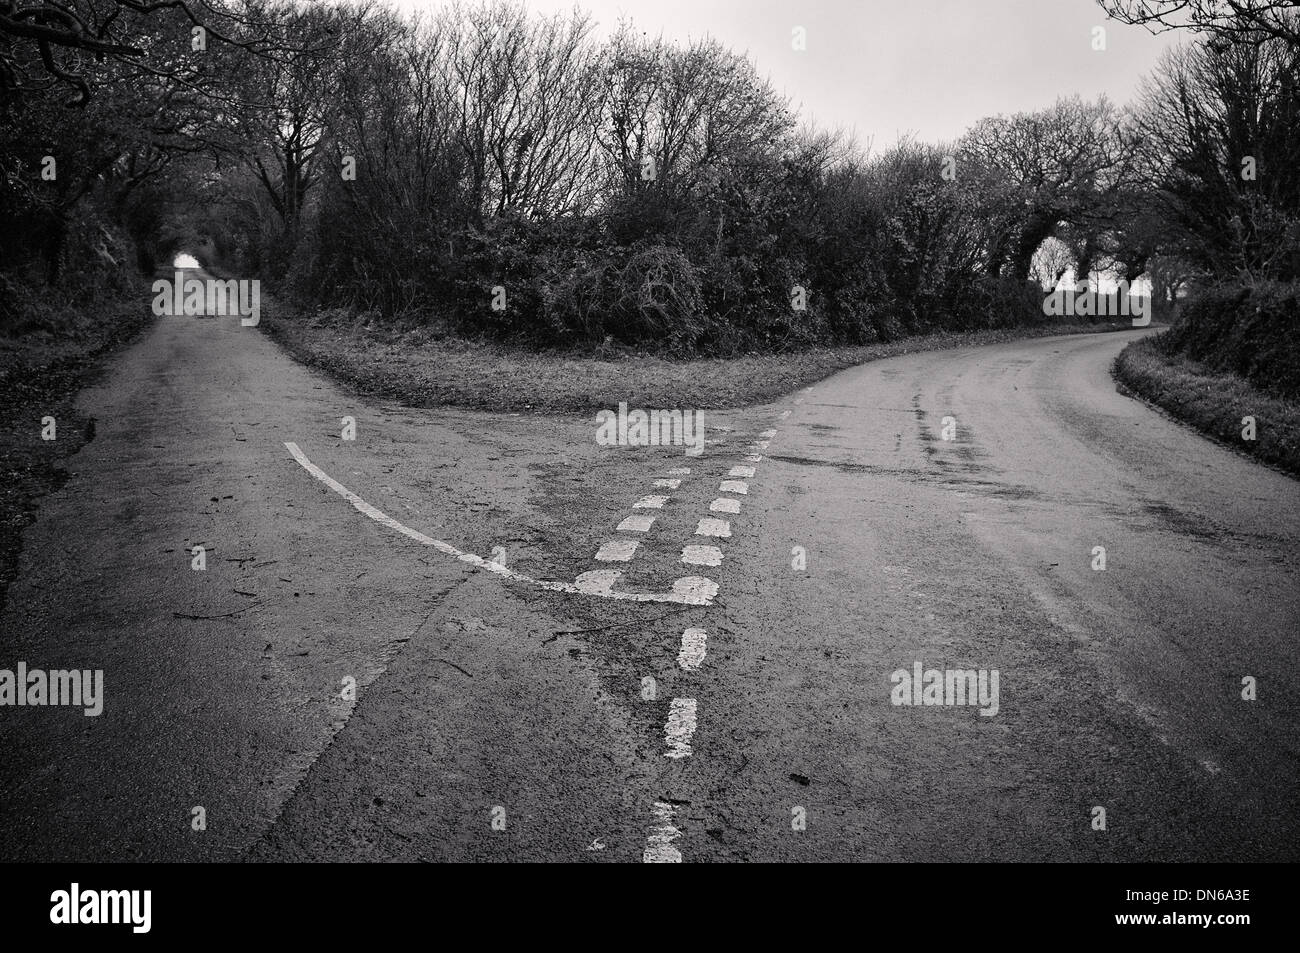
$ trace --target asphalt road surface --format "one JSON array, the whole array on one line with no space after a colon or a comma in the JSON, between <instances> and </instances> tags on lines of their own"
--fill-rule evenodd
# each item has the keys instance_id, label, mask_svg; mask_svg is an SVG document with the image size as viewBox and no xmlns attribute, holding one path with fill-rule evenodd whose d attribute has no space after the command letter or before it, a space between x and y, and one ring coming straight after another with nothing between
<instances>
[{"instance_id":1,"label":"asphalt road surface","mask_svg":"<svg viewBox=\"0 0 1300 953\"><path fill-rule=\"evenodd\" d=\"M0 709L0 855L6 860L1165 860L1297 859L1300 496L1295 482L1219 447L1115 391L1108 364L1137 332L1067 337L898 357L847 371L771 406L707 417L707 452L597 446L594 421L402 408L351 396L234 319L162 318L82 399L98 436L70 461L71 479L40 504L0 626L0 667L104 670L103 714L60 706ZM899 704L899 678L926 669L997 673L997 704ZM716 546L721 565L682 564L685 546ZM620 539L626 560L595 559ZM655 516L644 531L623 521Z\"/></svg>"}]
</instances>

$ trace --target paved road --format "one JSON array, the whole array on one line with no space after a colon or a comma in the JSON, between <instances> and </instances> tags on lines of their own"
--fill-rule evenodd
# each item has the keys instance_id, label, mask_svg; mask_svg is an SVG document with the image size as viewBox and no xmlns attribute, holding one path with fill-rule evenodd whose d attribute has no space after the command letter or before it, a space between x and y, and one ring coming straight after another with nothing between
<instances>
[{"instance_id":1,"label":"paved road","mask_svg":"<svg viewBox=\"0 0 1300 953\"><path fill-rule=\"evenodd\" d=\"M592 421L403 409L358 399L288 359L258 330L229 319L163 318L83 400L98 430L26 535L22 569L0 622L0 667L104 669L105 712L93 719L72 708L0 708L0 855L5 859L365 860L1296 859L1300 505L1294 482L1211 444L1114 391L1107 365L1132 334L1060 338L896 358L846 372L773 406L711 416L707 452L597 447ZM921 668L998 671L997 714L969 705L900 705L891 672ZM675 579L706 577L720 586L711 604L618 599L540 588L529 579L576 585L592 572L617 573L609 592L671 596ZM721 566L682 565L686 545L716 545ZM606 542L637 540L628 562L596 560ZM459 560L451 549L501 561L513 577ZM702 519L726 521L727 538L696 535ZM616 528L636 515L656 517L647 531ZM1257 701L1240 698L1245 675L1258 679ZM207 547L207 570L191 569L193 546ZM341 440L341 417L356 419L356 440ZM1106 571L1093 570L1094 546L1106 547Z\"/></svg>"}]
</instances>

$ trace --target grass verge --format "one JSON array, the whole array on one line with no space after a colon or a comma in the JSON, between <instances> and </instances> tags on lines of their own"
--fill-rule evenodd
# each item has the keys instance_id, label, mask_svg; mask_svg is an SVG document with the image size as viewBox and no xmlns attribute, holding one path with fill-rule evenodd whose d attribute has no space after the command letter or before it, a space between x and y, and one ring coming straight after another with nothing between
<instances>
[{"instance_id":1,"label":"grass verge","mask_svg":"<svg viewBox=\"0 0 1300 953\"><path fill-rule=\"evenodd\" d=\"M1068 333L1112 331L1130 328L1130 324L1062 325L929 335L875 345L713 359L670 360L650 355L628 354L611 357L561 352L540 352L431 336L420 329L405 332L324 322L301 316L276 316L263 309L262 325L298 361L323 370L359 394L395 400L416 407L452 406L483 410L546 413L593 413L625 401L632 407L726 409L764 403L851 366L909 353Z\"/></svg>"},{"instance_id":2,"label":"grass verge","mask_svg":"<svg viewBox=\"0 0 1300 953\"><path fill-rule=\"evenodd\" d=\"M1300 477L1300 406L1269 395L1233 374L1209 370L1186 357L1166 354L1157 346L1157 336L1136 341L1123 350L1115 360L1114 373L1117 380L1130 394L1162 408L1171 415L1229 447ZM1243 417L1254 416L1256 423L1256 440L1243 440Z\"/></svg>"}]
</instances>

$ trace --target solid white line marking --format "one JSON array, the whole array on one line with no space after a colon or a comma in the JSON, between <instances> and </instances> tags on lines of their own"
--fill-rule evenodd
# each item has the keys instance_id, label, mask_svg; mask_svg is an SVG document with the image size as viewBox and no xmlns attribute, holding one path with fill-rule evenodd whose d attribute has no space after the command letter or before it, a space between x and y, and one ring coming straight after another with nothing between
<instances>
[{"instance_id":1,"label":"solid white line marking","mask_svg":"<svg viewBox=\"0 0 1300 953\"><path fill-rule=\"evenodd\" d=\"M728 477L753 478L755 474L755 468L746 466L735 466L730 469L728 473Z\"/></svg>"},{"instance_id":2,"label":"solid white line marking","mask_svg":"<svg viewBox=\"0 0 1300 953\"><path fill-rule=\"evenodd\" d=\"M653 812L658 825L650 829L646 847L643 854L643 863L682 863L682 855L678 849L672 846L672 842L681 836L681 831L672 824L674 813L674 806L661 802L655 802Z\"/></svg>"},{"instance_id":3,"label":"solid white line marking","mask_svg":"<svg viewBox=\"0 0 1300 953\"><path fill-rule=\"evenodd\" d=\"M731 533L728 521L716 518L707 517L700 519L695 535L730 538Z\"/></svg>"},{"instance_id":4,"label":"solid white line marking","mask_svg":"<svg viewBox=\"0 0 1300 953\"><path fill-rule=\"evenodd\" d=\"M692 698L673 698L665 729L665 737L669 748L664 757L678 759L691 756L692 752L690 741L696 729L697 700Z\"/></svg>"},{"instance_id":5,"label":"solid white line marking","mask_svg":"<svg viewBox=\"0 0 1300 953\"><path fill-rule=\"evenodd\" d=\"M736 493L742 495L747 495L748 487L744 481L726 480L721 483L719 487L719 492L725 492Z\"/></svg>"},{"instance_id":6,"label":"solid white line marking","mask_svg":"<svg viewBox=\"0 0 1300 953\"><path fill-rule=\"evenodd\" d=\"M682 563L692 565L719 566L723 558L720 548L713 546L692 544L684 547L681 559Z\"/></svg>"},{"instance_id":7,"label":"solid white line marking","mask_svg":"<svg viewBox=\"0 0 1300 953\"><path fill-rule=\"evenodd\" d=\"M653 481L653 486L657 488L664 488L674 490L680 487L681 481L680 479L657 479Z\"/></svg>"},{"instance_id":8,"label":"solid white line marking","mask_svg":"<svg viewBox=\"0 0 1300 953\"><path fill-rule=\"evenodd\" d=\"M678 659L679 665L683 670L692 671L698 669L706 655L706 649L707 635L705 629L695 628L689 628L683 632Z\"/></svg>"},{"instance_id":9,"label":"solid white line marking","mask_svg":"<svg viewBox=\"0 0 1300 953\"><path fill-rule=\"evenodd\" d=\"M694 605L709 605L718 591L717 584L702 577L687 577L674 582L672 592L667 594L614 592L611 587L619 575L616 571L606 586L607 577L595 575L601 571L586 572L574 583L538 580L476 555L465 552L443 541L434 539L400 523L369 504L315 466L294 442L285 442L285 447L299 464L318 480L345 499L362 514L414 540L461 561L503 577L530 584L547 591L593 595L617 600L647 602L664 602ZM593 588L593 582L600 579L600 588Z\"/></svg>"},{"instance_id":10,"label":"solid white line marking","mask_svg":"<svg viewBox=\"0 0 1300 953\"><path fill-rule=\"evenodd\" d=\"M732 514L738 514L740 511L740 501L729 498L716 498L710 505L710 510L716 512L720 512Z\"/></svg>"},{"instance_id":11,"label":"solid white line marking","mask_svg":"<svg viewBox=\"0 0 1300 953\"><path fill-rule=\"evenodd\" d=\"M658 496L652 495L644 497L633 504L633 508L662 508L668 499L668 496Z\"/></svg>"},{"instance_id":12,"label":"solid white line marking","mask_svg":"<svg viewBox=\"0 0 1300 953\"><path fill-rule=\"evenodd\" d=\"M596 561L611 562L626 562L632 559L639 545L639 541L633 540L618 539L609 541L603 544L595 555Z\"/></svg>"},{"instance_id":13,"label":"solid white line marking","mask_svg":"<svg viewBox=\"0 0 1300 953\"><path fill-rule=\"evenodd\" d=\"M618 524L617 531L642 532L647 532L656 520L657 516L645 514L635 514L627 517Z\"/></svg>"}]
</instances>

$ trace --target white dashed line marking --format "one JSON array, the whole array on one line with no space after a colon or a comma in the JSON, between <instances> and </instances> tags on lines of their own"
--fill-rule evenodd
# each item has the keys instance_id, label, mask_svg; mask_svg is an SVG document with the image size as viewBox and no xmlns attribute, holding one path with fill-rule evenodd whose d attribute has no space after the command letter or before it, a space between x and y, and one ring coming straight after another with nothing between
<instances>
[{"instance_id":1,"label":"white dashed line marking","mask_svg":"<svg viewBox=\"0 0 1300 953\"><path fill-rule=\"evenodd\" d=\"M653 481L653 486L657 488L662 488L674 490L680 487L681 481L680 479L658 479Z\"/></svg>"},{"instance_id":2,"label":"white dashed line marking","mask_svg":"<svg viewBox=\"0 0 1300 953\"><path fill-rule=\"evenodd\" d=\"M627 517L618 524L617 531L634 532L648 532L657 518L655 515L642 514L638 514Z\"/></svg>"},{"instance_id":3,"label":"white dashed line marking","mask_svg":"<svg viewBox=\"0 0 1300 953\"><path fill-rule=\"evenodd\" d=\"M665 736L668 747L665 757L677 759L691 756L692 750L690 742L696 728L697 700L692 698L674 698L671 703L671 707L665 727Z\"/></svg>"},{"instance_id":4,"label":"white dashed line marking","mask_svg":"<svg viewBox=\"0 0 1300 953\"><path fill-rule=\"evenodd\" d=\"M755 468L747 466L735 466L730 469L728 473L728 477L753 478L755 474Z\"/></svg>"},{"instance_id":5,"label":"white dashed line marking","mask_svg":"<svg viewBox=\"0 0 1300 953\"><path fill-rule=\"evenodd\" d=\"M705 517L700 520L695 535L725 538L730 538L731 534L729 522L718 518Z\"/></svg>"},{"instance_id":6,"label":"white dashed line marking","mask_svg":"<svg viewBox=\"0 0 1300 953\"><path fill-rule=\"evenodd\" d=\"M740 501L729 498L716 498L710 505L710 510L714 512L721 512L731 514L738 514L740 511Z\"/></svg>"},{"instance_id":7,"label":"white dashed line marking","mask_svg":"<svg viewBox=\"0 0 1300 953\"><path fill-rule=\"evenodd\" d=\"M705 629L695 628L689 628L684 631L681 641L681 646L678 657L679 666L684 670L691 671L698 669L706 655L707 636Z\"/></svg>"},{"instance_id":8,"label":"white dashed line marking","mask_svg":"<svg viewBox=\"0 0 1300 953\"><path fill-rule=\"evenodd\" d=\"M618 539L607 542L601 546L595 557L596 561L609 562L626 562L631 560L639 545L639 541Z\"/></svg>"},{"instance_id":9,"label":"white dashed line marking","mask_svg":"<svg viewBox=\"0 0 1300 953\"><path fill-rule=\"evenodd\" d=\"M589 594L598 595L608 595L622 576L622 571L607 569L586 571L577 577L575 584L579 591Z\"/></svg>"},{"instance_id":10,"label":"white dashed line marking","mask_svg":"<svg viewBox=\"0 0 1300 953\"><path fill-rule=\"evenodd\" d=\"M674 817L674 806L661 802L655 802L653 809L657 826L651 828L647 840L647 845L643 854L643 863L682 863L682 856L679 850L673 846L672 842L681 836L681 831L672 824Z\"/></svg>"},{"instance_id":11,"label":"white dashed line marking","mask_svg":"<svg viewBox=\"0 0 1300 953\"><path fill-rule=\"evenodd\" d=\"M615 592L612 588L622 574L614 570L594 570L581 574L574 583L539 580L473 554L465 552L441 540L434 539L407 526L385 514L336 481L309 460L294 442L285 442L285 447L299 464L316 479L342 497L363 515L409 538L463 562L505 578L529 584L547 591L598 596L622 601L661 602L694 605L709 605L718 592L718 584L706 578L696 576L680 578L673 583L671 593L631 593Z\"/></svg>"},{"instance_id":12,"label":"white dashed line marking","mask_svg":"<svg viewBox=\"0 0 1300 953\"><path fill-rule=\"evenodd\" d=\"M715 546L691 544L684 547L682 553L681 562L690 565L720 566L723 556L721 550Z\"/></svg>"},{"instance_id":13,"label":"white dashed line marking","mask_svg":"<svg viewBox=\"0 0 1300 953\"><path fill-rule=\"evenodd\" d=\"M662 508L669 498L665 496L652 495L644 497L633 504L633 508Z\"/></svg>"},{"instance_id":14,"label":"white dashed line marking","mask_svg":"<svg viewBox=\"0 0 1300 953\"><path fill-rule=\"evenodd\" d=\"M736 493L742 495L747 495L748 491L748 486L745 482L736 480L726 480L721 483L719 487L719 492L729 493Z\"/></svg>"},{"instance_id":15,"label":"white dashed line marking","mask_svg":"<svg viewBox=\"0 0 1300 953\"><path fill-rule=\"evenodd\" d=\"M667 472L669 476L682 476L691 474L691 469L687 467L670 468Z\"/></svg>"},{"instance_id":16,"label":"white dashed line marking","mask_svg":"<svg viewBox=\"0 0 1300 953\"><path fill-rule=\"evenodd\" d=\"M690 576L677 579L673 584L672 589L677 601L692 605L709 605L718 592L718 584L704 577Z\"/></svg>"}]
</instances>

